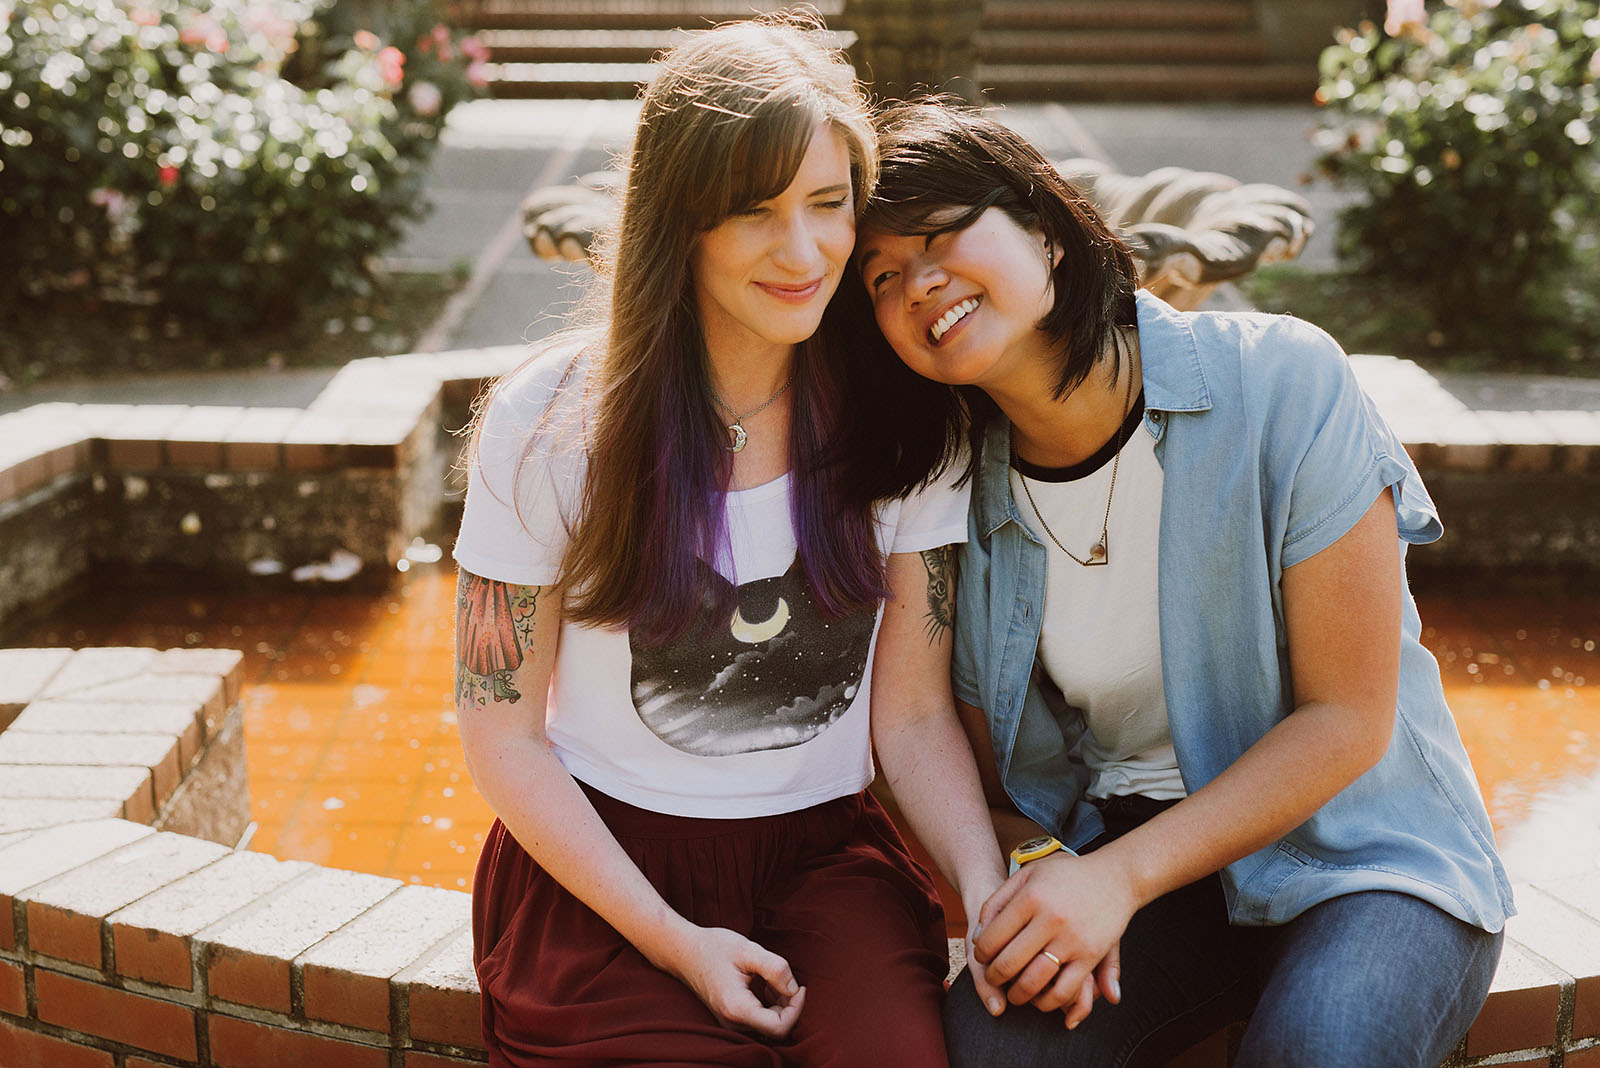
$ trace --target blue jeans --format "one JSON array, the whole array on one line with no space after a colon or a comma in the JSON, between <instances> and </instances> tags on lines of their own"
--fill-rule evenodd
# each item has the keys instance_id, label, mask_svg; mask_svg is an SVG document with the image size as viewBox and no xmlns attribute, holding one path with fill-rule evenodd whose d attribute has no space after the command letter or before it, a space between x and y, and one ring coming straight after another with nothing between
<instances>
[{"instance_id":1,"label":"blue jeans","mask_svg":"<svg viewBox=\"0 0 1600 1068\"><path fill-rule=\"evenodd\" d=\"M952 1068L1076 1068L1158 1068L1196 1042L1235 1020L1250 1020L1233 1066L1242 1068L1436 1068L1466 1032L1484 1001L1498 961L1503 936L1468 925L1419 898L1391 892L1360 892L1325 901L1278 928L1230 927L1219 877L1213 875L1167 895L1136 913L1122 939L1121 1004L1097 1001L1091 1014L1074 1031L1065 1030L1063 1012L1042 1013L1029 1006L1009 1006L1000 1018L991 1018L976 996L969 973L963 972L946 997L945 1026ZM1102 843L1153 815L1154 803L1132 816L1113 810Z\"/></svg>"}]
</instances>

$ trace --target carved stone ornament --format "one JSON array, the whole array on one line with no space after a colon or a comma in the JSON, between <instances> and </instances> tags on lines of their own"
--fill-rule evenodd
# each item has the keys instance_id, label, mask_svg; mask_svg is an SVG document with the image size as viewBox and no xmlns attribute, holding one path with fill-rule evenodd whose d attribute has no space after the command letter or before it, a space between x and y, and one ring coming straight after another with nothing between
<instances>
[{"instance_id":1,"label":"carved stone ornament","mask_svg":"<svg viewBox=\"0 0 1600 1068\"><path fill-rule=\"evenodd\" d=\"M1245 277L1261 265L1296 258L1315 229L1309 202L1296 194L1271 184L1246 184L1222 174L1166 166L1139 177L1116 173L1094 159L1075 158L1055 162L1062 174L1088 198L1133 248L1141 285L1180 310L1197 310L1220 284ZM618 173L609 171L588 174L569 184L537 190L522 205L523 231L535 254L543 258L587 262L597 236L616 221Z\"/></svg>"}]
</instances>

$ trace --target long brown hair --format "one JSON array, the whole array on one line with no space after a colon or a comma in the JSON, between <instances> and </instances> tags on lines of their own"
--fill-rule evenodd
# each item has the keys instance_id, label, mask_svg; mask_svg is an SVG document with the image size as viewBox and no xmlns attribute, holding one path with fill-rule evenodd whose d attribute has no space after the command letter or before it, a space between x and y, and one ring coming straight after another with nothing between
<instances>
[{"instance_id":1,"label":"long brown hair","mask_svg":"<svg viewBox=\"0 0 1600 1068\"><path fill-rule=\"evenodd\" d=\"M714 561L725 535L723 499L732 470L723 428L709 398L708 370L688 263L696 238L731 214L782 193L793 178L820 123L838 134L848 148L856 207L865 204L876 178L875 143L864 99L843 56L817 43L819 20L793 15L720 26L665 54L647 91L630 157L618 226L599 257L598 270L610 300L585 409L588 468L582 505L559 576L568 618L593 625L626 625L646 639L664 639L688 628L706 596L696 561ZM851 475L848 459L824 454L851 417L840 357L824 330L796 350L789 451L792 502L802 568L824 611L837 615L875 602L884 592L884 563L876 540L870 500L856 490L871 481Z\"/></svg>"}]
</instances>

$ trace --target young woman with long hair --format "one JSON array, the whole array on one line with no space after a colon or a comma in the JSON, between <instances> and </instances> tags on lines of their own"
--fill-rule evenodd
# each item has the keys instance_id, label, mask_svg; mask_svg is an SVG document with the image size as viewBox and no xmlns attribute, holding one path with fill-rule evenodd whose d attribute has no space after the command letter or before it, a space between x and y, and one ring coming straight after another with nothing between
<instances>
[{"instance_id":1,"label":"young woman with long hair","mask_svg":"<svg viewBox=\"0 0 1600 1068\"><path fill-rule=\"evenodd\" d=\"M494 388L476 431L465 514L455 553L460 569L457 700L462 741L475 782L499 817L486 839L474 886L475 947L490 1064L943 1065L940 1003L946 966L942 913L927 877L867 789L877 759L912 827L967 902L969 919L1004 877L975 769L948 691L953 544L966 538L966 493L955 485L958 424L917 419L900 426L888 398L923 388L905 371L862 366L828 308L851 254L856 212L875 180L873 132L849 66L794 23L766 20L710 30L664 56L644 97L617 230L599 272L604 295L595 326L560 339Z\"/></svg>"},{"instance_id":2,"label":"young woman with long hair","mask_svg":"<svg viewBox=\"0 0 1600 1068\"><path fill-rule=\"evenodd\" d=\"M1235 1066L1435 1067L1466 1031L1488 991L1512 897L1405 580L1403 547L1439 537L1437 513L1400 443L1358 387L1343 352L1322 331L1289 317L1178 312L1137 288L1130 250L1031 145L997 122L961 109L928 104L899 107L880 119L880 184L862 220L855 260L878 326L899 358L926 378L955 387L945 402L970 416L974 444L971 537L961 551L953 681L1014 873L983 909L973 952L977 990L965 977L952 989L945 1022L953 1065L1155 1066L1228 1023L1249 1017Z\"/></svg>"}]
</instances>

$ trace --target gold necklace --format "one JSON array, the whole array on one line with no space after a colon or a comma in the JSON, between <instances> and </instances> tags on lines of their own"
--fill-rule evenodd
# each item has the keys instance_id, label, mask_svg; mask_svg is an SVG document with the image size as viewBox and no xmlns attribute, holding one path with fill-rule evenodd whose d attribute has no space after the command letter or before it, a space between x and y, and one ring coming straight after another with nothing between
<instances>
[{"instance_id":1,"label":"gold necklace","mask_svg":"<svg viewBox=\"0 0 1600 1068\"><path fill-rule=\"evenodd\" d=\"M727 427L730 437L730 443L727 447L728 451L738 454L746 445L748 436L742 422L758 414L775 401L789 388L794 378L794 371L792 367L790 376L768 399L755 408L741 415L723 400L708 380L708 387L715 403L733 417L731 423Z\"/></svg>"},{"instance_id":2,"label":"gold necklace","mask_svg":"<svg viewBox=\"0 0 1600 1068\"><path fill-rule=\"evenodd\" d=\"M1122 412L1122 420L1116 432L1117 445L1113 460L1113 467L1100 538L1089 552L1087 560L1079 558L1064 546L1051 530L1033 498L1028 483L1027 475L1018 468L1018 475L1029 503L1045 532L1058 549L1076 563L1085 567L1109 564L1108 526L1121 452L1126 443L1124 429L1132 398L1133 369L1131 364L1127 369L1128 380ZM1013 435L1011 450L1011 460L1014 467L1018 459Z\"/></svg>"}]
</instances>

